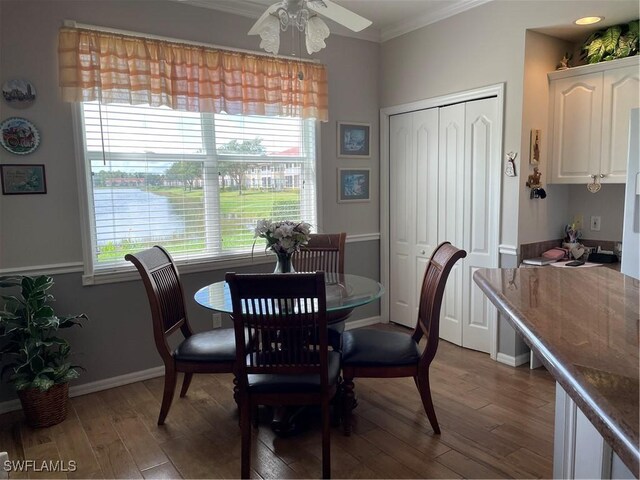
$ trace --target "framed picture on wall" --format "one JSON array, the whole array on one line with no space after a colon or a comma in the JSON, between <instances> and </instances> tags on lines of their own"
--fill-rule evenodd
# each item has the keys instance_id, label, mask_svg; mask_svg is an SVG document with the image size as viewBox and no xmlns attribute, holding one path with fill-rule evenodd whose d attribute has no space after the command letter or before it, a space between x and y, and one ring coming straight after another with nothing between
<instances>
[{"instance_id":1,"label":"framed picture on wall","mask_svg":"<svg viewBox=\"0 0 640 480\"><path fill-rule=\"evenodd\" d=\"M337 156L340 158L370 158L370 148L371 144L370 131L370 124L347 122L338 122L337 127L337 137L338 141L337 150Z\"/></svg>"},{"instance_id":2,"label":"framed picture on wall","mask_svg":"<svg viewBox=\"0 0 640 480\"><path fill-rule=\"evenodd\" d=\"M7 164L5 165L0 165L0 175L2 186L2 193L5 195L30 194L47 194L46 181L44 165L40 164L31 165L25 164Z\"/></svg>"},{"instance_id":3,"label":"framed picture on wall","mask_svg":"<svg viewBox=\"0 0 640 480\"><path fill-rule=\"evenodd\" d=\"M368 202L370 199L370 169L338 169L338 203L355 202Z\"/></svg>"}]
</instances>

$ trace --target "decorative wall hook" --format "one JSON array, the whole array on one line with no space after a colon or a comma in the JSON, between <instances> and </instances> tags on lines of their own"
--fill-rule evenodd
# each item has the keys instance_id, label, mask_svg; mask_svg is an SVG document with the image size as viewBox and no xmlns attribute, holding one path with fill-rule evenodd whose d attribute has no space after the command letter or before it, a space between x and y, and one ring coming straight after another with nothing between
<instances>
[{"instance_id":1,"label":"decorative wall hook","mask_svg":"<svg viewBox=\"0 0 640 480\"><path fill-rule=\"evenodd\" d=\"M542 175L539 171L538 167L534 167L534 171L533 174L530 174L526 183L527 187L531 188L530 199L538 198L546 199L546 191L542 188L541 179L541 175Z\"/></svg>"}]
</instances>

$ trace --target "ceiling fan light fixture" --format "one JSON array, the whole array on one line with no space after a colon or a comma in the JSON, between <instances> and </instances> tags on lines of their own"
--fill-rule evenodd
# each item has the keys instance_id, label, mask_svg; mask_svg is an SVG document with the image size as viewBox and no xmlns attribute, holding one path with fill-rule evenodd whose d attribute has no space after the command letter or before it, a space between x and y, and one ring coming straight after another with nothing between
<instances>
[{"instance_id":1,"label":"ceiling fan light fixture","mask_svg":"<svg viewBox=\"0 0 640 480\"><path fill-rule=\"evenodd\" d=\"M325 39L330 35L330 30L324 21L317 16L313 16L308 20L305 32L305 40L307 51L310 55L326 47Z\"/></svg>"},{"instance_id":2,"label":"ceiling fan light fixture","mask_svg":"<svg viewBox=\"0 0 640 480\"><path fill-rule=\"evenodd\" d=\"M354 32L358 32L371 25L371 21L329 0L280 0L268 7L248 32L249 35L260 35L262 40L259 46L270 53L277 54L280 46L279 33L295 27L300 33L304 32L307 50L310 55L326 47L324 40L329 36L330 32L326 23L320 18L318 14L348 28Z\"/></svg>"},{"instance_id":3,"label":"ceiling fan light fixture","mask_svg":"<svg viewBox=\"0 0 640 480\"><path fill-rule=\"evenodd\" d=\"M268 15L260 26L258 33L261 38L260 48L261 48L270 53L277 55L279 50L280 42L280 33L281 23L280 18L274 15Z\"/></svg>"},{"instance_id":4,"label":"ceiling fan light fixture","mask_svg":"<svg viewBox=\"0 0 640 480\"><path fill-rule=\"evenodd\" d=\"M574 21L574 24L579 25L591 25L597 23L598 23L604 19L604 17L600 16L590 16L586 17L583 17L578 19Z\"/></svg>"}]
</instances>

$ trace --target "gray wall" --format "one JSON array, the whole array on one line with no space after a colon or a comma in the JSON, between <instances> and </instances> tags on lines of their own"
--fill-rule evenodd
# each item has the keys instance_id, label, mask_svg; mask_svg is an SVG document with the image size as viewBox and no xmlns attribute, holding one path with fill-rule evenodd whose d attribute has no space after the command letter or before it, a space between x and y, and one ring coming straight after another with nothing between
<instances>
[{"instance_id":1,"label":"gray wall","mask_svg":"<svg viewBox=\"0 0 640 480\"><path fill-rule=\"evenodd\" d=\"M45 163L48 195L0 196L0 272L19 271L23 268L83 262L78 190L70 104L61 102L57 80L57 32L65 19L91 24L232 47L258 50L259 38L245 35L253 23L251 19L163 0L127 1L0 0L0 83L12 78L27 78L36 86L38 98L27 110L17 110L0 101L0 118L23 116L36 124L41 134L41 148L27 157L18 157L0 150L0 163ZM327 40L327 48L314 56L327 65L329 78L329 122L321 125L320 163L321 205L324 220L319 227L324 231L346 231L349 235L379 233L379 160L378 149L379 45L372 42L332 35ZM88 369L78 382L85 383L161 365L152 340L150 314L142 283L137 281L82 287L80 272L55 275L56 310L62 314L84 312L91 318L85 327L68 333L79 356L78 361ZM336 159L336 124L337 120L371 123L372 155L368 160ZM337 204L337 167L371 167L371 202L356 204ZM375 240L347 244L347 272L379 279L379 242ZM211 315L193 303L192 294L202 285L223 279L224 270L183 275L189 313L195 330L211 328ZM354 319L378 316L380 306L376 303L354 311ZM274 266L262 264L236 271L269 271ZM0 401L12 397L11 389L0 383ZM291 52L285 43L281 53Z\"/></svg>"},{"instance_id":2,"label":"gray wall","mask_svg":"<svg viewBox=\"0 0 640 480\"><path fill-rule=\"evenodd\" d=\"M628 19L637 18L639 6L636 1L618 1L614 2L583 0L551 1L543 2L535 0L496 0L383 43L381 51L381 107L387 107L503 82L506 83L503 152L518 152L517 177L502 177L502 215L500 243L508 247L516 247L521 243L538 240L538 236L544 237L567 211L568 195L564 186L552 186L549 190L552 196L537 204L519 205L528 194L525 184L529 170L528 159L528 131L536 123L544 124L547 109L546 96L536 94L544 91L543 83L546 79L546 72L553 69L551 57L565 47L543 36L528 35L527 31L570 24L580 16L599 14L610 20L622 14L631 15ZM525 349L509 325L500 321L499 352L516 355ZM501 266L510 267L515 260L501 256ZM545 74L544 78L534 81L532 75ZM535 48L549 48L549 52L536 52ZM523 227L530 223L533 228ZM529 87L534 89L529 96Z\"/></svg>"},{"instance_id":3,"label":"gray wall","mask_svg":"<svg viewBox=\"0 0 640 480\"><path fill-rule=\"evenodd\" d=\"M547 240L561 237L561 226L569 221L568 200L568 189L566 185L548 185L550 174L548 147L551 133L548 127L549 86L547 73L554 70L565 52L573 51L574 45L534 31L527 31L525 38L525 59L524 68L521 155L520 185L524 187L529 174L533 173L533 166L529 164L531 128L542 130L539 170L542 174L542 183L547 195L547 199L531 199L529 188L520 188L519 229L518 236L520 244Z\"/></svg>"},{"instance_id":4,"label":"gray wall","mask_svg":"<svg viewBox=\"0 0 640 480\"><path fill-rule=\"evenodd\" d=\"M601 190L595 194L590 193L584 185L568 185L569 195L568 211L571 219L578 215L583 216L582 238L586 239L595 240L622 241L624 214L625 184L603 184ZM590 216L601 216L601 231L592 231L590 228Z\"/></svg>"},{"instance_id":5,"label":"gray wall","mask_svg":"<svg viewBox=\"0 0 640 480\"><path fill-rule=\"evenodd\" d=\"M532 216L540 215L534 222L544 224L547 212L519 211L520 193L525 190L526 173L528 169L528 136L523 138L523 115L525 108L525 59L527 31L548 27L569 26L579 17L597 13L610 21L637 18L640 7L635 0L606 1L582 0L550 1L526 0L495 0L384 43L381 50L381 107L387 107L502 82L506 82L504 145L504 152L514 151L519 153L518 177L502 177L502 217L501 244L513 246L529 242L528 238L518 238L518 225L532 221ZM542 112L547 109L543 98L537 103Z\"/></svg>"}]
</instances>

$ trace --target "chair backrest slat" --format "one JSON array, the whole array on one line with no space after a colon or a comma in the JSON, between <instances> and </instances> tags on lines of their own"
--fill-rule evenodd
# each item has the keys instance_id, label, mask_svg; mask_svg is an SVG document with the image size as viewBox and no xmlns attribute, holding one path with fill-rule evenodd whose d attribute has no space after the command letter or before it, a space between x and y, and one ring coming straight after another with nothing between
<instances>
[{"instance_id":1,"label":"chair backrest slat","mask_svg":"<svg viewBox=\"0 0 640 480\"><path fill-rule=\"evenodd\" d=\"M342 232L337 234L312 234L308 244L302 247L300 251L295 253L293 259L295 269L299 272L306 272L323 271L327 273L335 273L344 274L344 261L345 255L346 233Z\"/></svg>"},{"instance_id":2,"label":"chair backrest slat","mask_svg":"<svg viewBox=\"0 0 640 480\"><path fill-rule=\"evenodd\" d=\"M460 259L466 257L467 253L463 250L456 248L448 242L442 242L434 251L426 268L421 289L418 318L416 326L412 336L417 342L424 336L426 340L426 346L421 361L430 362L435 355L438 346L440 314L447 279L455 263Z\"/></svg>"},{"instance_id":3,"label":"chair backrest slat","mask_svg":"<svg viewBox=\"0 0 640 480\"><path fill-rule=\"evenodd\" d=\"M296 374L300 373L317 374L327 377L327 322L324 271L311 274L304 273L286 274L240 274L228 273L225 278L229 285L232 299L234 324L236 333L238 382L246 382L246 375L262 373L275 374Z\"/></svg>"}]
</instances>

